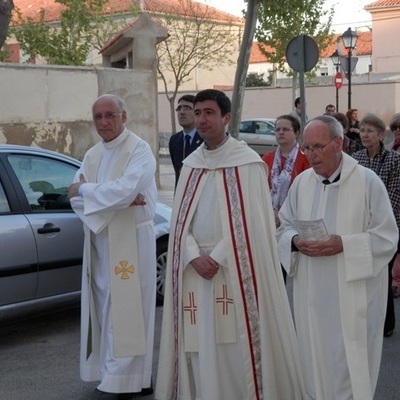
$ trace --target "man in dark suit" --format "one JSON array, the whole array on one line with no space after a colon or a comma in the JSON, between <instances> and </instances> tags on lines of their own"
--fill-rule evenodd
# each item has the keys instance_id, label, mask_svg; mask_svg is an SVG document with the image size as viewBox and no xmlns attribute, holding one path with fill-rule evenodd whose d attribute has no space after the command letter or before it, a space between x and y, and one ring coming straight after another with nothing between
<instances>
[{"instance_id":1,"label":"man in dark suit","mask_svg":"<svg viewBox=\"0 0 400 400\"><path fill-rule=\"evenodd\" d=\"M178 118L178 121L183 130L172 135L169 141L169 149L170 155L175 172L175 187L176 187L181 169L183 159L195 150L203 141L196 131L194 123L194 100L195 96L191 95L185 95L179 98L176 110Z\"/></svg>"}]
</instances>

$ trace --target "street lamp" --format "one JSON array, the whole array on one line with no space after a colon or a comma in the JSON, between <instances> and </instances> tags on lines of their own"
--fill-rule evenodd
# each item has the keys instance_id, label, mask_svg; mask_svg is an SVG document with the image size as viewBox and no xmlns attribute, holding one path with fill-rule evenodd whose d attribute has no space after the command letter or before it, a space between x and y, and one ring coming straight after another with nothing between
<instances>
[{"instance_id":1,"label":"street lamp","mask_svg":"<svg viewBox=\"0 0 400 400\"><path fill-rule=\"evenodd\" d=\"M336 69L336 74L339 72L340 61L340 57L338 52L336 49L335 52L333 52L330 58L331 58L332 62ZM336 93L336 112L339 112L339 89L335 81ZM336 80L336 75L335 77Z\"/></svg>"},{"instance_id":2,"label":"street lamp","mask_svg":"<svg viewBox=\"0 0 400 400\"><path fill-rule=\"evenodd\" d=\"M356 32L351 30L351 28L348 28L343 34L341 37L343 44L344 48L348 51L348 66L347 70L348 76L347 75L348 81L348 109L352 108L351 107L351 83L352 67L351 63L352 55L352 51L355 49L357 40L357 36Z\"/></svg>"}]
</instances>

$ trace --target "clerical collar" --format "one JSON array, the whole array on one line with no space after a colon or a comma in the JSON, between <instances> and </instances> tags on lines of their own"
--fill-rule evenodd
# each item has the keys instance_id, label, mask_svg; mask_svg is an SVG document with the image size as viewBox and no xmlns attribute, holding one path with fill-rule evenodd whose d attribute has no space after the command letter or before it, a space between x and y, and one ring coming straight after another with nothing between
<instances>
[{"instance_id":1,"label":"clerical collar","mask_svg":"<svg viewBox=\"0 0 400 400\"><path fill-rule=\"evenodd\" d=\"M210 149L206 143L207 142L204 142L205 148L205 149L210 151L215 150L219 148L225 144L229 138L230 136L230 135L227 131L225 139L216 146L215 148L211 149Z\"/></svg>"},{"instance_id":2,"label":"clerical collar","mask_svg":"<svg viewBox=\"0 0 400 400\"><path fill-rule=\"evenodd\" d=\"M340 165L328 179L321 176L320 175L321 182L325 185L330 184L336 182L340 179L340 177L342 166L342 160L340 164Z\"/></svg>"},{"instance_id":3,"label":"clerical collar","mask_svg":"<svg viewBox=\"0 0 400 400\"><path fill-rule=\"evenodd\" d=\"M124 128L124 130L115 138L108 142L102 141L103 144L106 149L110 149L115 147L119 145L125 140L128 135L128 132L126 128Z\"/></svg>"}]
</instances>

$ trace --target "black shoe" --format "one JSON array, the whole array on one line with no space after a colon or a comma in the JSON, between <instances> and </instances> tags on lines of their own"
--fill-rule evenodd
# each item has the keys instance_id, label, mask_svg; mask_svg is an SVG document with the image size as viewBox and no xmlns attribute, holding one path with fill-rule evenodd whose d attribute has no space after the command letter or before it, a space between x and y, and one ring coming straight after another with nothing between
<instances>
[{"instance_id":1,"label":"black shoe","mask_svg":"<svg viewBox=\"0 0 400 400\"><path fill-rule=\"evenodd\" d=\"M102 390L95 389L95 393L93 399L94 400L119 400L119 394L117 393L111 393L100 391Z\"/></svg>"},{"instance_id":2,"label":"black shoe","mask_svg":"<svg viewBox=\"0 0 400 400\"><path fill-rule=\"evenodd\" d=\"M148 387L150 388L143 388L140 393L141 396L145 396L152 395L154 392L153 387Z\"/></svg>"},{"instance_id":3,"label":"black shoe","mask_svg":"<svg viewBox=\"0 0 400 400\"><path fill-rule=\"evenodd\" d=\"M141 392L125 393L120 393L117 398L119 400L131 400L136 398L150 395L154 392L152 387L148 387L150 388L145 388L140 391Z\"/></svg>"},{"instance_id":4,"label":"black shoe","mask_svg":"<svg viewBox=\"0 0 400 400\"><path fill-rule=\"evenodd\" d=\"M384 337L385 337L387 338L392 336L394 332L392 331L394 330L386 330L388 331L384 331Z\"/></svg>"}]
</instances>

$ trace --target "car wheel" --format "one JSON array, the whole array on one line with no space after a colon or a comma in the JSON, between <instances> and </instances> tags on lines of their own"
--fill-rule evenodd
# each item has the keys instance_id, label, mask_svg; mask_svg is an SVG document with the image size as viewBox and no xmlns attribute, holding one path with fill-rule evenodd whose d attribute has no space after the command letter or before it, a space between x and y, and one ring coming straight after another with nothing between
<instances>
[{"instance_id":1,"label":"car wheel","mask_svg":"<svg viewBox=\"0 0 400 400\"><path fill-rule=\"evenodd\" d=\"M167 263L168 241L168 237L165 236L157 240L156 247L157 264L156 265L157 270L156 281L156 302L157 306L163 305L165 284L166 269Z\"/></svg>"}]
</instances>

